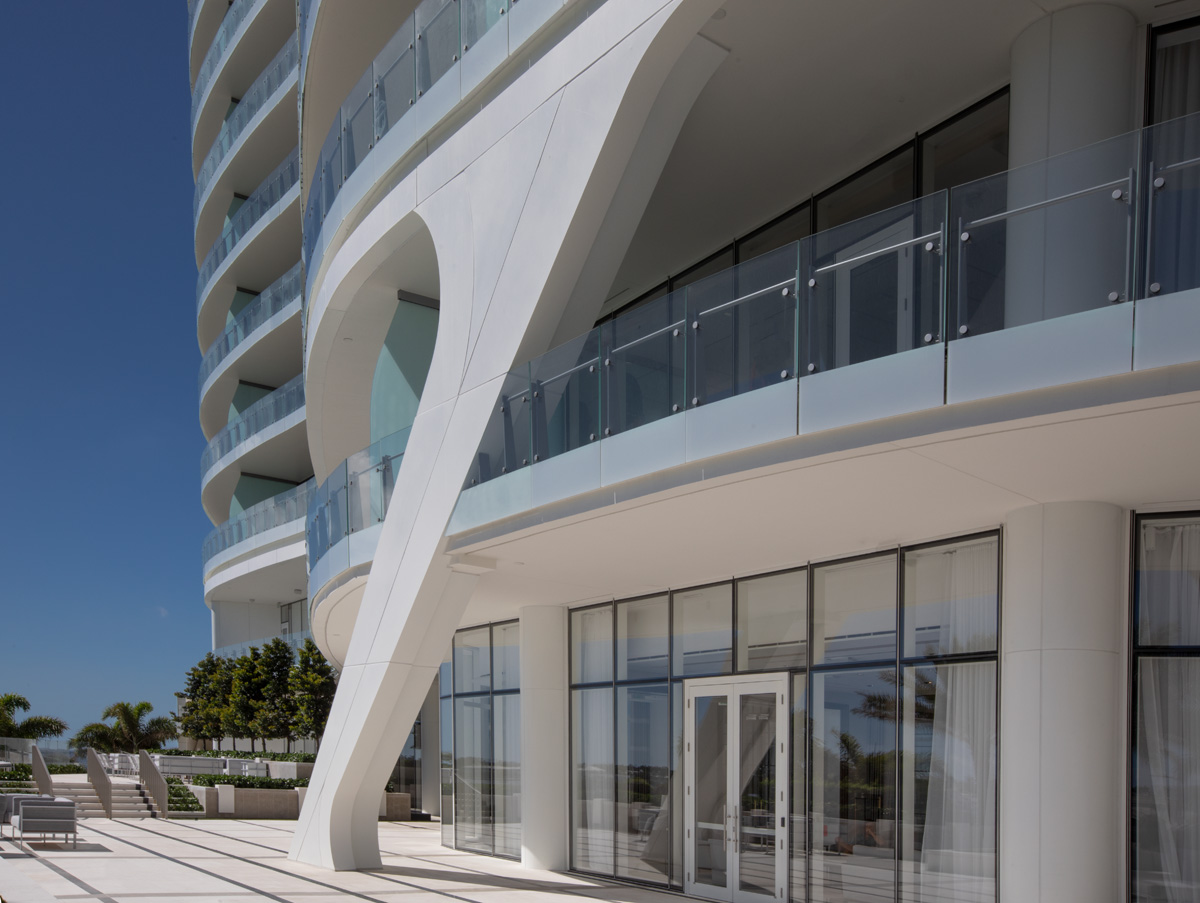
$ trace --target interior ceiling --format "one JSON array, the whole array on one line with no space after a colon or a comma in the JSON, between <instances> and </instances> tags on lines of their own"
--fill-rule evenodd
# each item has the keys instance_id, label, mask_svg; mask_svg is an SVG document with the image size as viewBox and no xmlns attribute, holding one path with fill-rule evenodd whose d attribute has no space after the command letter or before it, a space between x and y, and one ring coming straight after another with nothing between
<instances>
[{"instance_id":1,"label":"interior ceiling","mask_svg":"<svg viewBox=\"0 0 1200 903\"><path fill-rule=\"evenodd\" d=\"M625 302L838 181L1008 83L1010 46L1023 29L1052 10L1074 4L1065 0L990 0L982 3L957 0L912 0L886 4L873 0L755 0L751 3L729 3L700 33L732 51L701 94L686 121L609 294ZM1200 8L1198 0L1166 3L1138 0L1120 3L1144 22L1184 16Z\"/></svg>"},{"instance_id":2,"label":"interior ceiling","mask_svg":"<svg viewBox=\"0 0 1200 903\"><path fill-rule=\"evenodd\" d=\"M1039 503L1081 500L1104 501L1129 509L1158 505L1196 506L1200 493L1193 452L1200 444L1200 398L1194 393L1148 407L1116 406L907 440L783 465L683 487L458 549L474 563L495 563L479 582L463 625L515 617L522 606L534 604L574 604L640 595L802 565L806 563L997 527L1011 510Z\"/></svg>"}]
</instances>

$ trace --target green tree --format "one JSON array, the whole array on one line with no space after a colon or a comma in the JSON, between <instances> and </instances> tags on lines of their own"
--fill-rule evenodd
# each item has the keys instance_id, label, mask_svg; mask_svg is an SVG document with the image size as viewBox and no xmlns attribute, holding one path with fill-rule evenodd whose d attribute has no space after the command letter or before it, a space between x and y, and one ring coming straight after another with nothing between
<instances>
[{"instance_id":1,"label":"green tree","mask_svg":"<svg viewBox=\"0 0 1200 903\"><path fill-rule=\"evenodd\" d=\"M291 646L277 636L263 646L258 663L258 674L262 695L262 700L255 719L255 733L265 739L286 739L289 753L295 734L296 704L290 681L295 657Z\"/></svg>"},{"instance_id":2,"label":"green tree","mask_svg":"<svg viewBox=\"0 0 1200 903\"><path fill-rule=\"evenodd\" d=\"M103 752L117 752L136 753L142 749L158 749L164 741L177 737L177 730L174 721L168 717L145 718L153 711L153 705L146 700L136 704L117 702L104 709L102 719L110 719L112 723L96 722L85 725L70 742L76 748L91 747Z\"/></svg>"},{"instance_id":3,"label":"green tree","mask_svg":"<svg viewBox=\"0 0 1200 903\"><path fill-rule=\"evenodd\" d=\"M296 708L296 736L314 738L319 745L333 701L337 683L337 673L328 663L312 640L306 639L298 654L298 662L292 673L291 680L292 692Z\"/></svg>"},{"instance_id":4,"label":"green tree","mask_svg":"<svg viewBox=\"0 0 1200 903\"><path fill-rule=\"evenodd\" d=\"M18 694L11 693L0 695L0 736L33 740L58 736L67 731L67 723L61 719L50 716L33 716L17 721L16 716L17 712L27 712L31 707L27 698Z\"/></svg>"},{"instance_id":5,"label":"green tree","mask_svg":"<svg viewBox=\"0 0 1200 903\"><path fill-rule=\"evenodd\" d=\"M224 736L223 724L229 700L232 670L229 660L215 656L210 652L188 672L185 687L186 704L181 711L179 719L181 733L196 740L207 741L211 744Z\"/></svg>"},{"instance_id":6,"label":"green tree","mask_svg":"<svg viewBox=\"0 0 1200 903\"><path fill-rule=\"evenodd\" d=\"M224 712L223 725L226 735L235 738L250 738L251 751L255 751L255 739L258 735L258 715L263 702L262 680L259 666L260 654L258 646L251 646L248 655L239 656L232 664L232 668L229 703Z\"/></svg>"}]
</instances>

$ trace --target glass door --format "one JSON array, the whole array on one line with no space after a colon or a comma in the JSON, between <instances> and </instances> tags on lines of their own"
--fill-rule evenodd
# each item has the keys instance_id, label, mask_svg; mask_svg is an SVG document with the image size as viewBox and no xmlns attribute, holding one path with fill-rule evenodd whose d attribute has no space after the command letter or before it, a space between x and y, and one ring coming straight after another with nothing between
<instances>
[{"instance_id":1,"label":"glass door","mask_svg":"<svg viewBox=\"0 0 1200 903\"><path fill-rule=\"evenodd\" d=\"M743 679L717 678L685 682L685 893L723 901L757 901L786 898L787 852L788 731L787 684L785 675L765 677L757 675Z\"/></svg>"}]
</instances>

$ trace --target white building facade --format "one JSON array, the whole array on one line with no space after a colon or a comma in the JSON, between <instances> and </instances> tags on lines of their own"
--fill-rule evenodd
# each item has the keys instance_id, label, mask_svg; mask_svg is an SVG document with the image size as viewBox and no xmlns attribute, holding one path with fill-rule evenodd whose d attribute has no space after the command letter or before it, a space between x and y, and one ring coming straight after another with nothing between
<instances>
[{"instance_id":1,"label":"white building facade","mask_svg":"<svg viewBox=\"0 0 1200 903\"><path fill-rule=\"evenodd\" d=\"M303 407L262 417L232 409L203 477L205 509L218 520L275 479L305 487L304 514L235 538L206 564L206 594L218 627L267 606L297 605L342 678L291 855L331 869L378 867L378 798L407 742L422 748L421 805L440 816L446 845L723 900L868 901L1182 901L1200 894L1200 257L1200 2L1093 4L660 0L195 1L192 11L200 344L234 327L241 296L294 278L296 298L203 378L201 421L252 384L302 393ZM207 164L268 67L271 18L295 49L290 91L228 142L230 163Z\"/></svg>"}]
</instances>

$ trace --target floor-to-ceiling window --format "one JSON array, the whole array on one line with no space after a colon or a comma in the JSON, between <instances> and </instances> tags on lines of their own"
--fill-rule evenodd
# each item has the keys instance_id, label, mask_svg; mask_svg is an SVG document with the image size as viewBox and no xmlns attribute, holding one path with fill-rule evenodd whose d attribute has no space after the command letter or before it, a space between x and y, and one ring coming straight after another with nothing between
<instances>
[{"instance_id":1,"label":"floor-to-ceiling window","mask_svg":"<svg viewBox=\"0 0 1200 903\"><path fill-rule=\"evenodd\" d=\"M458 849L515 858L521 855L520 772L521 766L519 656L519 623L510 622L460 630L455 636L451 652L443 663L439 675L442 795L442 843Z\"/></svg>"},{"instance_id":2,"label":"floor-to-ceiling window","mask_svg":"<svg viewBox=\"0 0 1200 903\"><path fill-rule=\"evenodd\" d=\"M1132 824L1133 899L1141 903L1179 903L1200 899L1200 515L1143 516L1137 520L1133 618L1133 781Z\"/></svg>"},{"instance_id":3,"label":"floor-to-ceiling window","mask_svg":"<svg viewBox=\"0 0 1200 903\"><path fill-rule=\"evenodd\" d=\"M574 610L571 614L571 862L574 869L663 885L682 886L685 836L684 801L684 682L693 678L785 672L791 674L790 898L797 901L992 901L996 899L997 675L999 536L991 533ZM714 857L696 865L714 869Z\"/></svg>"}]
</instances>

